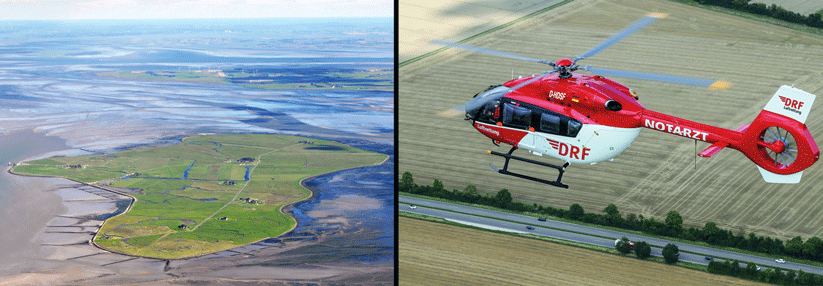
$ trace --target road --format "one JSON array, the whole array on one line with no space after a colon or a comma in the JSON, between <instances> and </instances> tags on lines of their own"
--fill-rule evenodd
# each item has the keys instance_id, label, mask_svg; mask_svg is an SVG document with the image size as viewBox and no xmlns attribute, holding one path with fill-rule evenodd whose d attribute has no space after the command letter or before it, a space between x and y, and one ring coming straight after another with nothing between
<instances>
[{"instance_id":1,"label":"road","mask_svg":"<svg viewBox=\"0 0 823 286\"><path fill-rule=\"evenodd\" d=\"M633 241L645 241L652 246L652 255L662 257L662 247L669 243L673 243L677 245L680 251L680 260L706 265L705 256L710 256L722 261L726 259L739 260L744 267L746 263L753 262L760 266L781 268L823 275L823 267L817 267L787 261L783 264L778 264L771 258L749 255L706 247L687 244L651 237L550 220L541 222L533 217L442 202L404 196L400 195L398 206L401 211L443 218L450 220L506 230L512 232L529 233L566 240L608 247L614 247L614 241L624 236ZM527 225L535 226L533 230L526 230ZM410 206L415 204L416 208L411 210Z\"/></svg>"}]
</instances>

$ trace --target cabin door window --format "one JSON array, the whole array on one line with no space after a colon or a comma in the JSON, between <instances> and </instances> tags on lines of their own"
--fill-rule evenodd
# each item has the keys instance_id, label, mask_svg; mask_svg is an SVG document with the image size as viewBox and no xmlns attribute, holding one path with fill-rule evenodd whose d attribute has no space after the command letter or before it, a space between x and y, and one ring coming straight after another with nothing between
<instances>
[{"instance_id":1,"label":"cabin door window","mask_svg":"<svg viewBox=\"0 0 823 286\"><path fill-rule=\"evenodd\" d=\"M506 103L503 109L502 123L506 126L518 128L523 129L527 129L531 122L531 115L532 111L527 108Z\"/></svg>"}]
</instances>

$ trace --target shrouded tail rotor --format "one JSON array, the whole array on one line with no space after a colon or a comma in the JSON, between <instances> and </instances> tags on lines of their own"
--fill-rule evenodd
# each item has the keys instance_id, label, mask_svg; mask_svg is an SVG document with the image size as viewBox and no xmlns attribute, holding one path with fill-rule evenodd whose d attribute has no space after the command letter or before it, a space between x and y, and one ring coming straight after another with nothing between
<instances>
[{"instance_id":1,"label":"shrouded tail rotor","mask_svg":"<svg viewBox=\"0 0 823 286\"><path fill-rule=\"evenodd\" d=\"M772 165L779 168L786 168L791 166L797 159L799 154L796 141L789 131L776 126L772 126L765 129L760 137L758 144L772 160Z\"/></svg>"}]
</instances>

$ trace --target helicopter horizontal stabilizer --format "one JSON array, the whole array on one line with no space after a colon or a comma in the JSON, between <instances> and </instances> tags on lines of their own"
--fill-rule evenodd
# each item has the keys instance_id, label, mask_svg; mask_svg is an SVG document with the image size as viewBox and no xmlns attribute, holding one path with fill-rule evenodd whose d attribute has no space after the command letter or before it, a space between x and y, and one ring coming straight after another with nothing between
<instances>
[{"instance_id":1,"label":"helicopter horizontal stabilizer","mask_svg":"<svg viewBox=\"0 0 823 286\"><path fill-rule=\"evenodd\" d=\"M730 143L722 142L716 142L709 147L705 149L701 152L698 155L702 157L708 158L714 155L724 148L730 145L728 144ZM740 132L745 132L745 130L751 125L749 124L744 124L737 128L735 131Z\"/></svg>"},{"instance_id":2,"label":"helicopter horizontal stabilizer","mask_svg":"<svg viewBox=\"0 0 823 286\"><path fill-rule=\"evenodd\" d=\"M728 143L722 142L718 142L713 144L709 147L700 152L698 155L702 157L708 158L719 152L721 150L729 145Z\"/></svg>"}]
</instances>

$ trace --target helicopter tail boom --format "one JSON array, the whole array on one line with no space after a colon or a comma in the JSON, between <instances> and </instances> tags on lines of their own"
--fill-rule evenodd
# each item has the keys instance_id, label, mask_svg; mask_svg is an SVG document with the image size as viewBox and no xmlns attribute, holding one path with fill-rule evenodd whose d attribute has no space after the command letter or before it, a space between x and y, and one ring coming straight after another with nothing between
<instances>
[{"instance_id":1,"label":"helicopter tail boom","mask_svg":"<svg viewBox=\"0 0 823 286\"><path fill-rule=\"evenodd\" d=\"M703 157L708 158L712 156L717 153L724 148L729 146L729 143L720 141L713 144L698 154L699 156ZM749 124L744 124L733 131L740 132L745 132L745 130L751 125Z\"/></svg>"}]
</instances>

